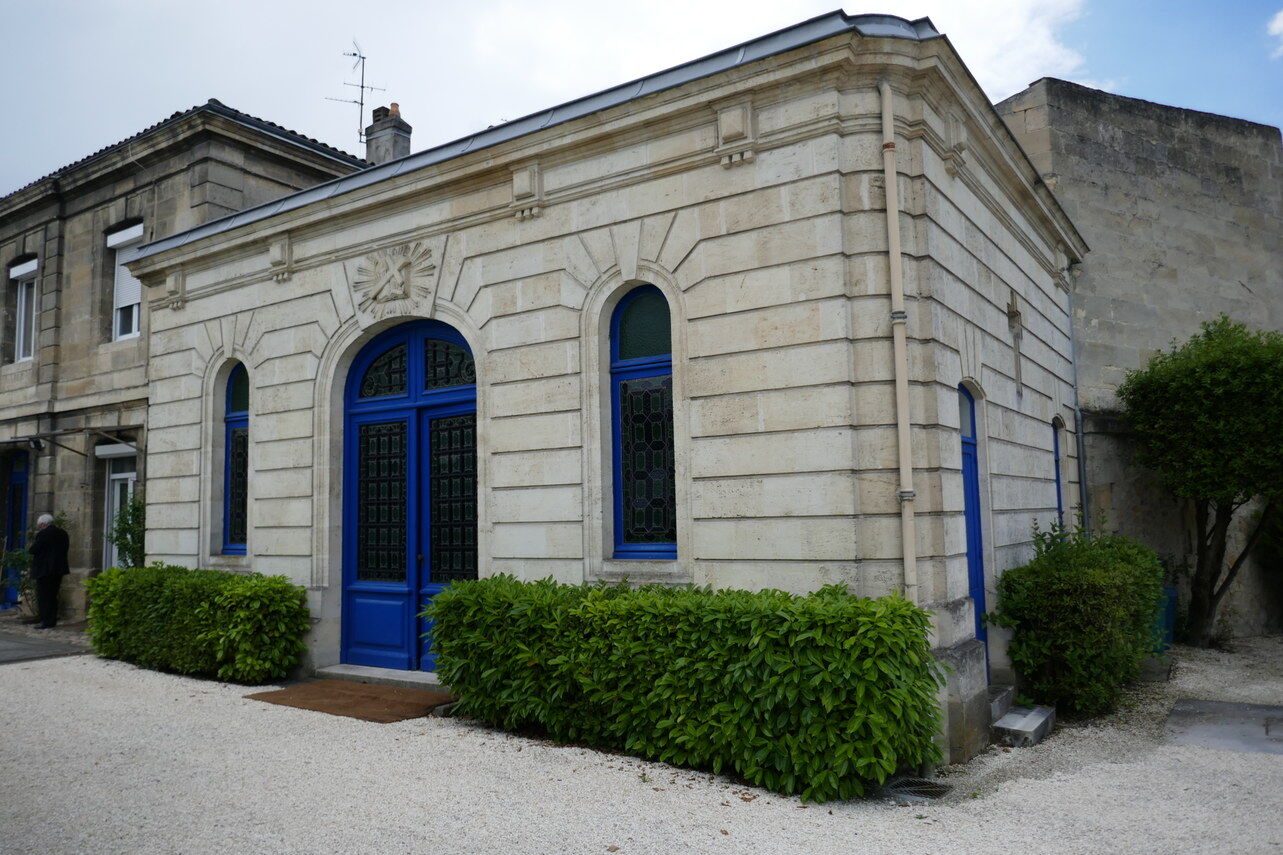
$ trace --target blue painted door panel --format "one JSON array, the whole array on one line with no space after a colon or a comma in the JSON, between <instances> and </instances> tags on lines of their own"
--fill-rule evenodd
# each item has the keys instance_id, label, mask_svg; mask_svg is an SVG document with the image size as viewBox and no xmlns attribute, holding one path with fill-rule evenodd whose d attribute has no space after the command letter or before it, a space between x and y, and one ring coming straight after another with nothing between
<instances>
[{"instance_id":1,"label":"blue painted door panel","mask_svg":"<svg viewBox=\"0 0 1283 855\"><path fill-rule=\"evenodd\" d=\"M354 362L348 386L344 473L344 583L342 659L346 663L407 670L435 670L435 660L431 649L430 624L420 616L425 606L454 578L475 577L475 383L440 386L438 374L429 379L423 357L426 340L446 341L466 347L457 333L440 323L425 321L399 326L370 342ZM471 454L467 469L471 480L446 479L443 493L451 489L468 500L473 514L462 523L472 549L470 573L441 574L448 579L434 579L433 555L451 557L434 538L441 541L442 522L433 518L434 426L457 424L462 418L468 427L465 446L446 462ZM400 383L400 390L363 398L356 391L364 373L381 356L402 345L406 356L399 369L388 371L386 359L379 375L380 393ZM453 533L459 539L459 523L456 518Z\"/></svg>"},{"instance_id":2,"label":"blue painted door panel","mask_svg":"<svg viewBox=\"0 0 1283 855\"><path fill-rule=\"evenodd\" d=\"M961 444L969 592L974 604L976 638L987 642L987 634L983 616L986 609L984 556L982 532L975 403L971 393L962 385L958 388L959 397Z\"/></svg>"}]
</instances>

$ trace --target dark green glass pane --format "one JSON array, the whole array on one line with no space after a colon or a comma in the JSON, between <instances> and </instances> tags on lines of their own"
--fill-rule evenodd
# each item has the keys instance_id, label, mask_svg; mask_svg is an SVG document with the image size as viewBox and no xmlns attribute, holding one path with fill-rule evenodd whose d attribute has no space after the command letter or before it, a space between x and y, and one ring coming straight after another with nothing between
<instances>
[{"instance_id":1,"label":"dark green glass pane","mask_svg":"<svg viewBox=\"0 0 1283 855\"><path fill-rule=\"evenodd\" d=\"M648 289L624 307L619 326L618 357L622 359L667 355L671 353L671 338L669 308L666 301L660 293Z\"/></svg>"},{"instance_id":2,"label":"dark green glass pane","mask_svg":"<svg viewBox=\"0 0 1283 855\"><path fill-rule=\"evenodd\" d=\"M362 379L359 395L362 399L392 394L405 394L407 384L406 345L400 344L390 349L372 362Z\"/></svg>"},{"instance_id":3,"label":"dark green glass pane","mask_svg":"<svg viewBox=\"0 0 1283 855\"><path fill-rule=\"evenodd\" d=\"M430 423L430 501L431 531L430 578L435 584L477 578L477 538L476 415L470 414L432 419Z\"/></svg>"},{"instance_id":4,"label":"dark green glass pane","mask_svg":"<svg viewBox=\"0 0 1283 855\"><path fill-rule=\"evenodd\" d=\"M228 412L247 412L249 408L249 397L248 378L246 370L242 365L238 365L232 372L229 382Z\"/></svg>"},{"instance_id":5,"label":"dark green glass pane","mask_svg":"<svg viewBox=\"0 0 1283 855\"><path fill-rule=\"evenodd\" d=\"M429 338L425 343L424 383L427 390L474 383L476 382L475 366L471 354L463 347L454 343Z\"/></svg>"},{"instance_id":6,"label":"dark green glass pane","mask_svg":"<svg viewBox=\"0 0 1283 855\"><path fill-rule=\"evenodd\" d=\"M383 423L361 425L358 430L357 537L357 579L365 581L404 582L406 578L407 556L407 424L403 420Z\"/></svg>"},{"instance_id":7,"label":"dark green glass pane","mask_svg":"<svg viewBox=\"0 0 1283 855\"><path fill-rule=\"evenodd\" d=\"M619 391L621 439L621 466L623 517L622 542L627 543L673 543L676 539L675 466L673 432L672 375L622 380Z\"/></svg>"},{"instance_id":8,"label":"dark green glass pane","mask_svg":"<svg viewBox=\"0 0 1283 855\"><path fill-rule=\"evenodd\" d=\"M230 468L228 483L228 510L226 540L232 544L245 544L247 537L248 456L248 427L232 427L228 439L229 445L228 464ZM245 370L240 369L243 376Z\"/></svg>"}]
</instances>

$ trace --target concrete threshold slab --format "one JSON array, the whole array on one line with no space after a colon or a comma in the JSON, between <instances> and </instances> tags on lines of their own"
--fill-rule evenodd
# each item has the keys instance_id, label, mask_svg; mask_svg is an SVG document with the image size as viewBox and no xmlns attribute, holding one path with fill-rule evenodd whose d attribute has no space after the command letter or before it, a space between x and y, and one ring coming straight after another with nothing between
<instances>
[{"instance_id":1,"label":"concrete threshold slab","mask_svg":"<svg viewBox=\"0 0 1283 855\"><path fill-rule=\"evenodd\" d=\"M1219 750L1249 753L1262 753L1283 755L1283 706L1212 701L1183 698L1176 701L1167 720L1167 742Z\"/></svg>"},{"instance_id":2,"label":"concrete threshold slab","mask_svg":"<svg viewBox=\"0 0 1283 855\"><path fill-rule=\"evenodd\" d=\"M316 669L315 676L319 678L339 679L404 688L441 690L448 691L441 683L435 672L409 671L355 665L339 664Z\"/></svg>"}]
</instances>

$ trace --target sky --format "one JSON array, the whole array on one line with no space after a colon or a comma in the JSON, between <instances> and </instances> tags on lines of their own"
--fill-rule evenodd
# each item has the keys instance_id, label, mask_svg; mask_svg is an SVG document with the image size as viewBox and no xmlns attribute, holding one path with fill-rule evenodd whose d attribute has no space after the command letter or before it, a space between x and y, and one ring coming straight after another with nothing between
<instances>
[{"instance_id":1,"label":"sky","mask_svg":"<svg viewBox=\"0 0 1283 855\"><path fill-rule=\"evenodd\" d=\"M353 39L367 57L367 83L384 88L368 95L363 124L374 106L395 100L414 129L411 148L417 151L700 56L838 8L842 0L653 0L627 4L602 0L222 0L0 0L0 30L7 38L0 60L0 196L210 97L359 155L357 106L325 99L354 98ZM1139 98L1283 126L1283 0L870 0L868 5L847 0L847 13L883 12L914 18L927 15L951 41L989 96L1000 101L1042 76L1058 77Z\"/></svg>"}]
</instances>

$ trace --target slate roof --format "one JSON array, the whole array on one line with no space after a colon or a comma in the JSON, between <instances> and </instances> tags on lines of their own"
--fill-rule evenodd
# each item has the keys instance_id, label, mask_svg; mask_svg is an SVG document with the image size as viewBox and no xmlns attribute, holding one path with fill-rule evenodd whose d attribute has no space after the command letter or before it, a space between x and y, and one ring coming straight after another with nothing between
<instances>
[{"instance_id":1,"label":"slate roof","mask_svg":"<svg viewBox=\"0 0 1283 855\"><path fill-rule=\"evenodd\" d=\"M135 249L129 260L146 257L322 200L390 179L394 177L632 101L842 33L852 32L871 37L888 37L923 41L942 37L927 17L911 21L895 16L878 14L848 15L839 9L693 61L481 131L463 138L344 176L181 232Z\"/></svg>"},{"instance_id":2,"label":"slate roof","mask_svg":"<svg viewBox=\"0 0 1283 855\"><path fill-rule=\"evenodd\" d=\"M363 168L369 165L366 161L316 139L274 123L229 107L216 99L212 98L205 103L186 110L177 111L168 117L124 139L100 149L82 158L64 166L6 194L0 196L0 203L42 182L69 174L86 165L150 134L202 112L218 115L260 131L279 137L288 142L317 152L355 167Z\"/></svg>"}]
</instances>

